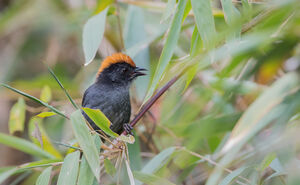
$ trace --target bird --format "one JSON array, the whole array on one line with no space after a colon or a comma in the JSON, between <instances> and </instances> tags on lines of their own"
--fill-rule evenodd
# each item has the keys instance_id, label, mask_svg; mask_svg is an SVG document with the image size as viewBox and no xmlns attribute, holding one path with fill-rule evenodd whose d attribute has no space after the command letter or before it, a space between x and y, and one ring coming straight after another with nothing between
<instances>
[{"instance_id":1,"label":"bird","mask_svg":"<svg viewBox=\"0 0 300 185\"><path fill-rule=\"evenodd\" d=\"M129 122L131 114L130 90L130 86L135 79L140 76L147 75L142 71L146 71L146 69L137 67L133 60L127 55L122 53L116 53L112 55L105 58L101 64L100 68L99 68L95 82L85 90L82 101L82 107L94 109L100 109L104 114L111 122L110 129L116 133L120 135L124 130L129 134L133 135L132 130L133 129ZM82 110L82 114L95 131L99 131L100 129Z\"/></svg>"}]
</instances>

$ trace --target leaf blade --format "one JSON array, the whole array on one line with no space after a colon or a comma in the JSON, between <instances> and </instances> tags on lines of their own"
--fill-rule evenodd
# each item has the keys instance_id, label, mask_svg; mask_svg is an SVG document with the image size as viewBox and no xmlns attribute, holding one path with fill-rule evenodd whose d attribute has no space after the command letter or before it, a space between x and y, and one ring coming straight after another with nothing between
<instances>
[{"instance_id":1,"label":"leaf blade","mask_svg":"<svg viewBox=\"0 0 300 185\"><path fill-rule=\"evenodd\" d=\"M96 146L92 137L87 127L84 119L82 115L80 110L78 110L73 113L72 112L71 119L72 127L76 138L80 145L83 151L83 153L87 160L95 177L99 182L100 176L100 163Z\"/></svg>"},{"instance_id":2,"label":"leaf blade","mask_svg":"<svg viewBox=\"0 0 300 185\"><path fill-rule=\"evenodd\" d=\"M57 185L75 185L76 183L78 171L79 165L79 161L80 153L81 152L77 151L67 155L64 160L64 162L61 168L61 170L58 179Z\"/></svg>"}]
</instances>

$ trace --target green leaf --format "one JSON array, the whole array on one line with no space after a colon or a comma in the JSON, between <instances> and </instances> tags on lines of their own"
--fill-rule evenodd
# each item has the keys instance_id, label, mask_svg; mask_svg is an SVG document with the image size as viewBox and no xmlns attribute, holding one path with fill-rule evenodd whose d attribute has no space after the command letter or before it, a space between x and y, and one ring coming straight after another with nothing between
<instances>
[{"instance_id":1,"label":"green leaf","mask_svg":"<svg viewBox=\"0 0 300 185\"><path fill-rule=\"evenodd\" d=\"M135 62L137 66L148 70L150 69L149 48L149 44L157 37L149 37L148 39L147 34L145 28L145 21L143 9L135 6L129 6L127 13L126 22L125 21L124 35L125 45L127 53ZM150 81L150 75L147 75L141 78L137 78L134 83L139 88L136 88L137 94L138 99L141 100L143 99L147 91L148 86ZM132 55L133 54L130 50L130 48L135 46L135 45L140 43L141 43L137 49L135 50L136 54ZM147 42L147 38L149 42L143 43L140 42L142 42L146 40Z\"/></svg>"},{"instance_id":2,"label":"green leaf","mask_svg":"<svg viewBox=\"0 0 300 185\"><path fill-rule=\"evenodd\" d=\"M146 96L144 100L144 103L152 96L158 85L170 61L176 47L180 32L181 28L181 24L187 0L180 0L176 10L175 15L172 21L171 27L167 37L166 42L162 51L156 70L150 87Z\"/></svg>"},{"instance_id":3,"label":"green leaf","mask_svg":"<svg viewBox=\"0 0 300 185\"><path fill-rule=\"evenodd\" d=\"M114 176L116 173L116 169L109 159L105 158L107 159L104 159L104 165L106 173L113 177L114 177Z\"/></svg>"},{"instance_id":4,"label":"green leaf","mask_svg":"<svg viewBox=\"0 0 300 185\"><path fill-rule=\"evenodd\" d=\"M13 168L9 170L4 172L0 173L0 184L3 182L12 175L19 169L17 168Z\"/></svg>"},{"instance_id":5,"label":"green leaf","mask_svg":"<svg viewBox=\"0 0 300 185\"><path fill-rule=\"evenodd\" d=\"M92 185L95 179L95 178L92 171L91 170L91 169L84 155L81 160L80 168L79 172L77 185Z\"/></svg>"},{"instance_id":6,"label":"green leaf","mask_svg":"<svg viewBox=\"0 0 300 185\"><path fill-rule=\"evenodd\" d=\"M55 158L54 156L47 152L43 150L39 147L32 143L23 139L18 138L18 137L6 135L7 134L0 133L0 143L1 143L5 145L16 149L29 154L35 156L43 158Z\"/></svg>"},{"instance_id":7,"label":"green leaf","mask_svg":"<svg viewBox=\"0 0 300 185\"><path fill-rule=\"evenodd\" d=\"M133 174L135 178L144 183L148 185L175 185L175 184L171 182L166 179L155 175L143 173L142 172L134 171Z\"/></svg>"},{"instance_id":8,"label":"green leaf","mask_svg":"<svg viewBox=\"0 0 300 185\"><path fill-rule=\"evenodd\" d=\"M259 169L260 171L264 171L272 162L276 157L276 153L273 152L273 153L268 154L264 159L260 165Z\"/></svg>"},{"instance_id":9,"label":"green leaf","mask_svg":"<svg viewBox=\"0 0 300 185\"><path fill-rule=\"evenodd\" d=\"M48 135L43 126L43 124L42 119L34 117L30 119L28 126L28 134L30 138L36 145L40 147L45 151L51 154L57 158L61 160L62 156L58 150L54 147L50 140Z\"/></svg>"},{"instance_id":10,"label":"green leaf","mask_svg":"<svg viewBox=\"0 0 300 185\"><path fill-rule=\"evenodd\" d=\"M100 13L102 11L106 8L111 4L114 3L114 0L97 0L97 7L95 13L96 14Z\"/></svg>"},{"instance_id":11,"label":"green leaf","mask_svg":"<svg viewBox=\"0 0 300 185\"><path fill-rule=\"evenodd\" d=\"M175 147L171 147L164 150L157 155L153 158L145 165L141 171L141 172L145 173L150 174L154 173L166 164L167 164L170 159L172 154L173 154L176 149Z\"/></svg>"},{"instance_id":12,"label":"green leaf","mask_svg":"<svg viewBox=\"0 0 300 185\"><path fill-rule=\"evenodd\" d=\"M140 143L139 138L135 132L134 134L135 138L135 142L132 144L128 144L128 153L129 157L130 165L133 170L140 170L142 166L142 161L141 154Z\"/></svg>"},{"instance_id":13,"label":"green leaf","mask_svg":"<svg viewBox=\"0 0 300 185\"><path fill-rule=\"evenodd\" d=\"M40 118L44 118L49 117L57 114L53 112L42 112L37 115L36 116Z\"/></svg>"},{"instance_id":14,"label":"green leaf","mask_svg":"<svg viewBox=\"0 0 300 185\"><path fill-rule=\"evenodd\" d=\"M194 12L197 27L200 35L203 42L203 46L207 49L210 49L214 47L215 43L216 36L216 32L213 14L212 9L210 2L210 0L191 0L193 12Z\"/></svg>"},{"instance_id":15,"label":"green leaf","mask_svg":"<svg viewBox=\"0 0 300 185\"><path fill-rule=\"evenodd\" d=\"M40 96L41 101L43 101L47 103L51 100L52 96L51 94L51 90L49 86L47 85L45 85L42 90Z\"/></svg>"},{"instance_id":16,"label":"green leaf","mask_svg":"<svg viewBox=\"0 0 300 185\"><path fill-rule=\"evenodd\" d=\"M298 101L300 96L300 92L299 90L295 92L295 88L298 89L300 81L298 74L294 73L288 73L277 81L268 89L257 98L244 113L237 123L232 131L231 135L222 149L221 153L225 154L220 161L219 164L223 166L226 166L234 160L236 155L245 144L254 136L260 131L268 125L274 122L279 122L276 124L285 124L290 117L293 113L299 107L300 101ZM212 173L208 179L207 185L217 184L216 183L222 177L223 170L217 167ZM283 102L284 100L290 102Z\"/></svg>"},{"instance_id":17,"label":"green leaf","mask_svg":"<svg viewBox=\"0 0 300 185\"><path fill-rule=\"evenodd\" d=\"M83 151L84 156L85 156L92 171L97 180L99 181L100 177L100 164L98 152L97 148L93 139L86 124L85 120L81 113L81 110L78 110L73 113L72 113L71 117L72 127L76 138L79 143L79 144Z\"/></svg>"},{"instance_id":18,"label":"green leaf","mask_svg":"<svg viewBox=\"0 0 300 185\"><path fill-rule=\"evenodd\" d=\"M162 23L168 20L172 15L176 9L176 0L168 0L167 5L164 11L160 22Z\"/></svg>"},{"instance_id":19,"label":"green leaf","mask_svg":"<svg viewBox=\"0 0 300 185\"><path fill-rule=\"evenodd\" d=\"M240 18L241 17L239 12L237 8L236 8L231 0L221 0L222 5L225 18L226 21L229 26L236 26L237 22ZM239 38L241 33L241 25L239 25L239 28L234 30L229 36L230 37L226 39L229 40L233 38Z\"/></svg>"},{"instance_id":20,"label":"green leaf","mask_svg":"<svg viewBox=\"0 0 300 185\"><path fill-rule=\"evenodd\" d=\"M88 65L94 58L98 50L98 49L103 37L105 29L106 16L108 8L106 8L106 9L90 18L84 26L83 31L83 48L85 59L85 65Z\"/></svg>"},{"instance_id":21,"label":"green leaf","mask_svg":"<svg viewBox=\"0 0 300 185\"><path fill-rule=\"evenodd\" d=\"M183 23L186 18L191 10L192 9L191 0L187 0L187 2L184 12L182 22Z\"/></svg>"},{"instance_id":22,"label":"green leaf","mask_svg":"<svg viewBox=\"0 0 300 185\"><path fill-rule=\"evenodd\" d=\"M110 128L110 124L111 124L108 118L98 109L82 108L84 111L95 124L103 131L110 136L114 138L120 136L117 133L113 132Z\"/></svg>"},{"instance_id":23,"label":"green leaf","mask_svg":"<svg viewBox=\"0 0 300 185\"><path fill-rule=\"evenodd\" d=\"M39 177L38 178L36 182L36 185L49 185L50 178L52 169L52 166L49 167L44 170L43 171Z\"/></svg>"},{"instance_id":24,"label":"green leaf","mask_svg":"<svg viewBox=\"0 0 300 185\"><path fill-rule=\"evenodd\" d=\"M78 105L75 103L67 91L64 87L63 85L53 71L49 66L47 66L48 70L53 77L59 85L64 92L65 94L68 98L71 103L74 107L75 109L79 109Z\"/></svg>"},{"instance_id":25,"label":"green leaf","mask_svg":"<svg viewBox=\"0 0 300 185\"><path fill-rule=\"evenodd\" d=\"M200 35L198 31L197 26L195 26L194 29L191 40L190 52L190 56L193 57L200 53L200 52L202 49L202 41Z\"/></svg>"},{"instance_id":26,"label":"green leaf","mask_svg":"<svg viewBox=\"0 0 300 185\"><path fill-rule=\"evenodd\" d=\"M227 185L231 184L231 182L241 174L247 167L243 166L245 167L241 167L235 170L229 174L221 181L219 185Z\"/></svg>"},{"instance_id":27,"label":"green leaf","mask_svg":"<svg viewBox=\"0 0 300 185\"><path fill-rule=\"evenodd\" d=\"M78 151L77 151L67 155L64 160L64 162L61 168L60 173L58 177L57 185L75 185L76 183L78 173L79 163L80 152Z\"/></svg>"},{"instance_id":28,"label":"green leaf","mask_svg":"<svg viewBox=\"0 0 300 185\"><path fill-rule=\"evenodd\" d=\"M21 131L21 133L24 129L25 116L26 108L25 102L23 98L19 98L17 103L13 105L12 109L11 107L9 122L9 130L10 134L12 134L17 131Z\"/></svg>"},{"instance_id":29,"label":"green leaf","mask_svg":"<svg viewBox=\"0 0 300 185\"><path fill-rule=\"evenodd\" d=\"M7 88L11 90L28 98L35 101L36 102L48 108L54 112L60 115L65 118L69 118L67 116L57 109L50 105L44 102L33 96L27 94L12 87L6 84L1 84L2 86Z\"/></svg>"}]
</instances>

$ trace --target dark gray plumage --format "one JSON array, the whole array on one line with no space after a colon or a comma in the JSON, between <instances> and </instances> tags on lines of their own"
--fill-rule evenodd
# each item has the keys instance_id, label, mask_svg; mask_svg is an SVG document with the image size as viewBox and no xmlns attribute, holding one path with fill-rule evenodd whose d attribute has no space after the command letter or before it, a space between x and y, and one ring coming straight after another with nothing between
<instances>
[{"instance_id":1,"label":"dark gray plumage","mask_svg":"<svg viewBox=\"0 0 300 185\"><path fill-rule=\"evenodd\" d=\"M111 122L111 129L115 132L119 134L123 132L124 128L124 124L128 124L130 119L131 112L131 108L129 90L131 82L138 76L145 75L145 74L139 71L145 70L136 67L129 64L125 61L111 64L110 66L106 68L99 74L95 83L93 84L85 91L82 102L82 107L86 107L94 109L100 109L106 116ZM95 123L83 112L84 116L90 124L95 130L99 130Z\"/></svg>"}]
</instances>

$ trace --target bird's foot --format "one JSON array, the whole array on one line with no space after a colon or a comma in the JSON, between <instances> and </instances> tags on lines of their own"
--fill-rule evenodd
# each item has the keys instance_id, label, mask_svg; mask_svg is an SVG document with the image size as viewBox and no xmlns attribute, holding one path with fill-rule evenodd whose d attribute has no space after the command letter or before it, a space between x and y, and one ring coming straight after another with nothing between
<instances>
[{"instance_id":1,"label":"bird's foot","mask_svg":"<svg viewBox=\"0 0 300 185\"><path fill-rule=\"evenodd\" d=\"M133 128L129 123L125 123L123 126L124 130L129 134L133 136L133 131L132 133Z\"/></svg>"}]
</instances>

